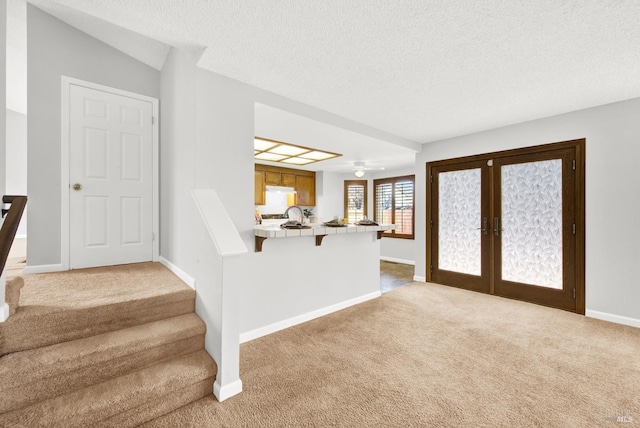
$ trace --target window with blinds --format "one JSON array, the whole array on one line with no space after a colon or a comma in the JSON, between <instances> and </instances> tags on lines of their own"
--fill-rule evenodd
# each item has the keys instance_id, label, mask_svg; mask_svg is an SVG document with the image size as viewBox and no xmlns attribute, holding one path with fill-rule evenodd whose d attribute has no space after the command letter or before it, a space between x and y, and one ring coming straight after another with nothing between
<instances>
[{"instance_id":1,"label":"window with blinds","mask_svg":"<svg viewBox=\"0 0 640 428\"><path fill-rule=\"evenodd\" d=\"M395 224L397 228L393 231L386 231L383 236L410 239L414 239L414 185L415 177L413 176L394 177L374 180L374 220L381 224Z\"/></svg>"},{"instance_id":2,"label":"window with blinds","mask_svg":"<svg viewBox=\"0 0 640 428\"><path fill-rule=\"evenodd\" d=\"M348 223L355 223L367 217L367 180L344 180L344 217L348 219Z\"/></svg>"}]
</instances>

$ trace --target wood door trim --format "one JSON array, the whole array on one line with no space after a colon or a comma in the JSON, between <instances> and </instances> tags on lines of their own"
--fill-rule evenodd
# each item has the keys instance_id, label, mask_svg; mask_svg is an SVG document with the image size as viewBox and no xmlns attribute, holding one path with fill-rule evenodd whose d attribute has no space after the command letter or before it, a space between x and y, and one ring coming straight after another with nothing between
<instances>
[{"instance_id":1,"label":"wood door trim","mask_svg":"<svg viewBox=\"0 0 640 428\"><path fill-rule=\"evenodd\" d=\"M586 147L586 138L559 142L487 153L429 162L425 163L426 173L425 183L426 189L425 207L426 253L425 277L428 283L434 279L430 268L433 257L432 247L433 241L433 232L430 226L434 214L431 202L433 196L432 181L433 169L440 166L458 164L476 160L487 160L524 154L531 154L544 151L561 150L571 148L575 149L575 172L574 176L576 240L575 255L575 278L576 298L575 313L585 315L585 294L586 280L585 267L586 245L586 209L585 205L586 193L585 185ZM493 279L495 275L493 264L490 273L490 292L494 293ZM490 168L490 180L491 192L495 195L493 168ZM491 203L490 214L492 219L494 216L494 207ZM491 240L491 251L494 251L495 240Z\"/></svg>"},{"instance_id":2,"label":"wood door trim","mask_svg":"<svg viewBox=\"0 0 640 428\"><path fill-rule=\"evenodd\" d=\"M526 147L479 154L435 161L427 163L427 166L431 165L435 167L446 165L470 162L484 160L491 160L497 158L508 157L520 155L532 154L540 152L546 152L554 150L561 150L569 148L573 148L581 144L584 146L585 139L584 138L578 139ZM428 175L426 179L430 179Z\"/></svg>"}]
</instances>

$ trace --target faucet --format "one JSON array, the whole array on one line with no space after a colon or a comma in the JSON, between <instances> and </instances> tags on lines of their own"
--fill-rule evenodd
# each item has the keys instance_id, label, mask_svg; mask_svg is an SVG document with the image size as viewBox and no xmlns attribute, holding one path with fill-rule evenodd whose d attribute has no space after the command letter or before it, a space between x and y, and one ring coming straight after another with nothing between
<instances>
[{"instance_id":1,"label":"faucet","mask_svg":"<svg viewBox=\"0 0 640 428\"><path fill-rule=\"evenodd\" d=\"M291 209L297 209L300 213L299 220L297 221L302 222L303 216L304 218L303 210L298 206L293 205L293 206L288 207L284 214L283 214L285 218L289 218L288 214Z\"/></svg>"}]
</instances>

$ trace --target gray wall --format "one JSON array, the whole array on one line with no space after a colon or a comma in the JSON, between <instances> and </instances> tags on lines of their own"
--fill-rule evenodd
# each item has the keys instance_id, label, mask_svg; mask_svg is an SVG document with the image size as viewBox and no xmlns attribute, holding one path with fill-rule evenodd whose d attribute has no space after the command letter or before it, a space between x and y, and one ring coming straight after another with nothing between
<instances>
[{"instance_id":1,"label":"gray wall","mask_svg":"<svg viewBox=\"0 0 640 428\"><path fill-rule=\"evenodd\" d=\"M29 202L28 221L29 227L28 266L60 264L61 196L60 143L61 125L61 79L63 75L145 95L160 98L160 72L120 52L28 4L27 14L28 76L28 111L27 116L28 138L28 176Z\"/></svg>"},{"instance_id":2,"label":"gray wall","mask_svg":"<svg viewBox=\"0 0 640 428\"><path fill-rule=\"evenodd\" d=\"M425 207L426 181L425 163L432 161L581 138L586 138L586 314L621 322L626 320L640 327L640 288L638 284L638 261L640 257L640 169L637 164L640 157L640 98L598 107L424 145L421 153L417 155L416 170L417 207ZM426 216L421 208L416 219L416 275L425 276Z\"/></svg>"},{"instance_id":3,"label":"gray wall","mask_svg":"<svg viewBox=\"0 0 640 428\"><path fill-rule=\"evenodd\" d=\"M6 44L7 24L6 1L2 1L0 5L0 98L2 105L2 109L6 109ZM4 194L5 190L5 182L6 172L5 168L6 162L5 155L6 151L5 141L6 143L6 119L5 115L0 115L0 193Z\"/></svg>"},{"instance_id":4,"label":"gray wall","mask_svg":"<svg viewBox=\"0 0 640 428\"><path fill-rule=\"evenodd\" d=\"M27 190L27 120L26 115L10 110L6 110L6 194L19 195L28 195ZM23 236L27 234L27 216L25 211L17 232L17 236ZM29 204L27 204L26 211L29 207Z\"/></svg>"}]
</instances>

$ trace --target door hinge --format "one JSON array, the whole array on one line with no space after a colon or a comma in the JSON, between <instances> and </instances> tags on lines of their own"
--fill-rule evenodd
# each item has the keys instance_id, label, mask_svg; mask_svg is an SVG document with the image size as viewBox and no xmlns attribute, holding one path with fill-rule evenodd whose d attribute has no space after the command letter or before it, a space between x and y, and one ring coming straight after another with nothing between
<instances>
[{"instance_id":1,"label":"door hinge","mask_svg":"<svg viewBox=\"0 0 640 428\"><path fill-rule=\"evenodd\" d=\"M573 299L576 299L576 290L577 289L573 288Z\"/></svg>"},{"instance_id":2,"label":"door hinge","mask_svg":"<svg viewBox=\"0 0 640 428\"><path fill-rule=\"evenodd\" d=\"M152 125L155 124L155 117L153 116L151 117L152 121Z\"/></svg>"},{"instance_id":3,"label":"door hinge","mask_svg":"<svg viewBox=\"0 0 640 428\"><path fill-rule=\"evenodd\" d=\"M576 168L576 160L574 160L576 159L572 160L572 168L575 172Z\"/></svg>"},{"instance_id":4,"label":"door hinge","mask_svg":"<svg viewBox=\"0 0 640 428\"><path fill-rule=\"evenodd\" d=\"M155 241L155 232L152 232L152 241Z\"/></svg>"},{"instance_id":5,"label":"door hinge","mask_svg":"<svg viewBox=\"0 0 640 428\"><path fill-rule=\"evenodd\" d=\"M432 274L433 270L433 264L431 264L430 267L430 271Z\"/></svg>"},{"instance_id":6,"label":"door hinge","mask_svg":"<svg viewBox=\"0 0 640 428\"><path fill-rule=\"evenodd\" d=\"M430 183L433 183L433 175L430 175Z\"/></svg>"},{"instance_id":7,"label":"door hinge","mask_svg":"<svg viewBox=\"0 0 640 428\"><path fill-rule=\"evenodd\" d=\"M572 231L573 235L576 235L576 226L575 222L572 226Z\"/></svg>"},{"instance_id":8,"label":"door hinge","mask_svg":"<svg viewBox=\"0 0 640 428\"><path fill-rule=\"evenodd\" d=\"M433 221L431 218L430 223L430 228L433 228Z\"/></svg>"}]
</instances>

